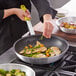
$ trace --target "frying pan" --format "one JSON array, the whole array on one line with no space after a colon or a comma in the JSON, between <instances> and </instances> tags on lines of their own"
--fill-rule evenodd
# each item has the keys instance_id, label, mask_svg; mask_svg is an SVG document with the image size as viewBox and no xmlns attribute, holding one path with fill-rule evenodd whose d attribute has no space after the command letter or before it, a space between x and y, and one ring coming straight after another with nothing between
<instances>
[{"instance_id":1,"label":"frying pan","mask_svg":"<svg viewBox=\"0 0 76 76\"><path fill-rule=\"evenodd\" d=\"M69 47L69 45L67 41L60 37L53 35L52 36L52 37L48 39L49 38L43 38L42 40L40 39L42 35L31 35L33 36L28 36L20 39L15 42L13 46L15 53L22 61L33 64L47 64L52 63L57 61L63 57L67 51ZM47 47L56 46L61 49L61 54L60 54L56 56L44 58L37 58L27 57L19 54L20 51L28 44L30 44L34 46L36 43L36 41L40 41L42 43Z\"/></svg>"},{"instance_id":2,"label":"frying pan","mask_svg":"<svg viewBox=\"0 0 76 76\"><path fill-rule=\"evenodd\" d=\"M43 38L41 41L41 36L43 35L35 35L31 22L31 21L26 20L30 34L31 34L31 36L25 37L20 39L15 42L13 46L14 48L14 50L16 54L22 61L33 64L47 64L55 62L63 57L64 55L67 51L69 47L68 42L65 40L59 37L55 36L52 35L52 37L48 39L47 38ZM20 51L23 50L24 47L28 45L26 44L30 44L34 46L36 43L36 41L40 41L42 43L47 47L56 46L60 48L62 52L60 52L62 53L56 56L44 58L37 58L27 57L19 54Z\"/></svg>"}]
</instances>

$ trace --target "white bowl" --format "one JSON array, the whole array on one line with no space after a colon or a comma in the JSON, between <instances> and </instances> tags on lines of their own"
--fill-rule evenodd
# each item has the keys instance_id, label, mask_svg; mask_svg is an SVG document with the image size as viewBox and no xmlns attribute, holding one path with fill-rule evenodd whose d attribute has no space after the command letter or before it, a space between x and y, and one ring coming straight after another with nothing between
<instances>
[{"instance_id":1,"label":"white bowl","mask_svg":"<svg viewBox=\"0 0 76 76\"><path fill-rule=\"evenodd\" d=\"M8 71L14 69L19 69L24 72L26 72L26 76L35 76L35 73L33 69L25 65L17 64L11 63L8 63L4 64L0 64L0 69L3 69Z\"/></svg>"}]
</instances>

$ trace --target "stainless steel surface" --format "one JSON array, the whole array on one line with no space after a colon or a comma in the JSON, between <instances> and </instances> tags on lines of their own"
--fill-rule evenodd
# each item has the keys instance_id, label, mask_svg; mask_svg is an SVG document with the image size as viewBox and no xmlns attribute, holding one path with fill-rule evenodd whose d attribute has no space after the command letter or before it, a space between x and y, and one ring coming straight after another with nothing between
<instances>
[{"instance_id":1,"label":"stainless steel surface","mask_svg":"<svg viewBox=\"0 0 76 76\"><path fill-rule=\"evenodd\" d=\"M75 76L76 74L76 72L72 72L66 71L60 69L59 71L58 69L58 73L62 74L66 76L66 75L69 76Z\"/></svg>"},{"instance_id":2,"label":"stainless steel surface","mask_svg":"<svg viewBox=\"0 0 76 76\"><path fill-rule=\"evenodd\" d=\"M26 33L23 35L22 34L22 38L25 37L29 36L30 33L28 32Z\"/></svg>"},{"instance_id":3,"label":"stainless steel surface","mask_svg":"<svg viewBox=\"0 0 76 76\"><path fill-rule=\"evenodd\" d=\"M65 40L61 38L56 36L52 36L52 37L53 38L49 39L44 38L44 40L41 40L44 45L48 47L52 46L56 46L60 48L62 52L61 53L61 54L56 56L44 58L37 58L27 57L19 54L19 53L23 48L23 47L27 45L29 41L29 44L33 43L34 45L37 40L39 41L39 40L41 36L42 35L37 35L35 36L31 36L30 38L30 36L20 39L17 41L16 42L14 45L14 50L16 54L22 61L33 64L47 64L55 62L62 58L67 51L69 47L68 42Z\"/></svg>"},{"instance_id":4,"label":"stainless steel surface","mask_svg":"<svg viewBox=\"0 0 76 76\"><path fill-rule=\"evenodd\" d=\"M35 73L33 69L25 65L17 64L11 63L7 63L5 64L0 64L0 69L9 70L16 69L20 69L22 71L26 72L26 76L35 76Z\"/></svg>"},{"instance_id":5,"label":"stainless steel surface","mask_svg":"<svg viewBox=\"0 0 76 76\"><path fill-rule=\"evenodd\" d=\"M6 63L10 63L12 61L17 57L14 52L13 48L9 48L11 49L8 49L5 53L0 56L0 64Z\"/></svg>"},{"instance_id":6,"label":"stainless steel surface","mask_svg":"<svg viewBox=\"0 0 76 76\"><path fill-rule=\"evenodd\" d=\"M66 52L63 53L57 56L45 58L35 58L29 57L25 57L21 55L16 52L16 54L22 61L33 64L47 64L55 62L62 58Z\"/></svg>"},{"instance_id":7,"label":"stainless steel surface","mask_svg":"<svg viewBox=\"0 0 76 76\"><path fill-rule=\"evenodd\" d=\"M74 42L68 41L69 45L73 47L76 47L76 42Z\"/></svg>"},{"instance_id":8,"label":"stainless steel surface","mask_svg":"<svg viewBox=\"0 0 76 76\"><path fill-rule=\"evenodd\" d=\"M62 32L73 34L76 34L76 29L68 29L60 26L62 22L72 23L76 24L76 17L70 16L72 17L64 17L57 20L56 23L59 27Z\"/></svg>"},{"instance_id":9,"label":"stainless steel surface","mask_svg":"<svg viewBox=\"0 0 76 76\"><path fill-rule=\"evenodd\" d=\"M26 21L28 26L29 31L31 35L35 35L35 33L33 29L33 27L31 21Z\"/></svg>"}]
</instances>

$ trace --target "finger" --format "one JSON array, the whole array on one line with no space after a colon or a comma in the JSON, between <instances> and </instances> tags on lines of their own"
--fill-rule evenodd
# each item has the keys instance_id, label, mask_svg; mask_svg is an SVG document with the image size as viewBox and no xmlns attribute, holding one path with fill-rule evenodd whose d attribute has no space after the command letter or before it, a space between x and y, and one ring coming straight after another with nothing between
<instances>
[{"instance_id":1,"label":"finger","mask_svg":"<svg viewBox=\"0 0 76 76\"><path fill-rule=\"evenodd\" d=\"M27 10L25 11L29 14L31 13Z\"/></svg>"},{"instance_id":2,"label":"finger","mask_svg":"<svg viewBox=\"0 0 76 76\"><path fill-rule=\"evenodd\" d=\"M48 27L47 32L48 38L50 38L52 33L53 29L52 25L49 23L48 22Z\"/></svg>"},{"instance_id":3,"label":"finger","mask_svg":"<svg viewBox=\"0 0 76 76\"><path fill-rule=\"evenodd\" d=\"M43 31L43 35L47 34L46 33L47 27L46 28L47 23L44 23Z\"/></svg>"},{"instance_id":4,"label":"finger","mask_svg":"<svg viewBox=\"0 0 76 76\"><path fill-rule=\"evenodd\" d=\"M31 17L30 13L27 9L26 12L28 16L27 17L31 18Z\"/></svg>"},{"instance_id":5,"label":"finger","mask_svg":"<svg viewBox=\"0 0 76 76\"><path fill-rule=\"evenodd\" d=\"M26 17L30 18L31 20L31 16L30 15L26 13L25 16Z\"/></svg>"},{"instance_id":6,"label":"finger","mask_svg":"<svg viewBox=\"0 0 76 76\"><path fill-rule=\"evenodd\" d=\"M26 17L31 18L30 14L26 13L28 12L23 11L22 14L23 17Z\"/></svg>"},{"instance_id":7,"label":"finger","mask_svg":"<svg viewBox=\"0 0 76 76\"><path fill-rule=\"evenodd\" d=\"M25 21L25 18L24 20L25 16L21 16L20 19L23 21Z\"/></svg>"},{"instance_id":8,"label":"finger","mask_svg":"<svg viewBox=\"0 0 76 76\"><path fill-rule=\"evenodd\" d=\"M53 26L49 23L48 24L48 28L47 32L48 38L50 38L53 30Z\"/></svg>"},{"instance_id":9,"label":"finger","mask_svg":"<svg viewBox=\"0 0 76 76\"><path fill-rule=\"evenodd\" d=\"M50 38L52 33L53 27L51 23L47 22L46 21L43 34L46 38Z\"/></svg>"},{"instance_id":10,"label":"finger","mask_svg":"<svg viewBox=\"0 0 76 76\"><path fill-rule=\"evenodd\" d=\"M22 21L26 21L25 17L26 17L30 18L25 14L21 15L20 17Z\"/></svg>"},{"instance_id":11,"label":"finger","mask_svg":"<svg viewBox=\"0 0 76 76\"><path fill-rule=\"evenodd\" d=\"M48 30L47 25L49 24L45 23L44 24L43 35L44 36L47 38L48 38L47 31Z\"/></svg>"},{"instance_id":12,"label":"finger","mask_svg":"<svg viewBox=\"0 0 76 76\"><path fill-rule=\"evenodd\" d=\"M51 38L52 31L50 31L47 33L47 37L50 38Z\"/></svg>"},{"instance_id":13,"label":"finger","mask_svg":"<svg viewBox=\"0 0 76 76\"><path fill-rule=\"evenodd\" d=\"M22 14L26 17L28 17L28 14L25 12Z\"/></svg>"}]
</instances>

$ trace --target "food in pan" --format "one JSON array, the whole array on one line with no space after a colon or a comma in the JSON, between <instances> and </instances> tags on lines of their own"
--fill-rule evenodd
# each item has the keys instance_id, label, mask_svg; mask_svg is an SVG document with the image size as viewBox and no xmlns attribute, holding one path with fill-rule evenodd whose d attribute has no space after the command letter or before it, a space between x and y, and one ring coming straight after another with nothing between
<instances>
[{"instance_id":1,"label":"food in pan","mask_svg":"<svg viewBox=\"0 0 76 76\"><path fill-rule=\"evenodd\" d=\"M64 22L63 23L62 21L61 26L68 29L76 29L76 24Z\"/></svg>"},{"instance_id":2,"label":"food in pan","mask_svg":"<svg viewBox=\"0 0 76 76\"><path fill-rule=\"evenodd\" d=\"M37 41L35 46L32 46L30 43L29 45L24 47L25 48L18 53L24 56L36 58L43 58L55 56L60 54L61 52L61 51L58 47L54 46L50 47L49 48L45 47L45 45L41 43L38 41Z\"/></svg>"},{"instance_id":3,"label":"food in pan","mask_svg":"<svg viewBox=\"0 0 76 76\"><path fill-rule=\"evenodd\" d=\"M0 76L26 76L26 73L22 71L19 69L13 69L9 71L3 70L5 69L0 69Z\"/></svg>"}]
</instances>

